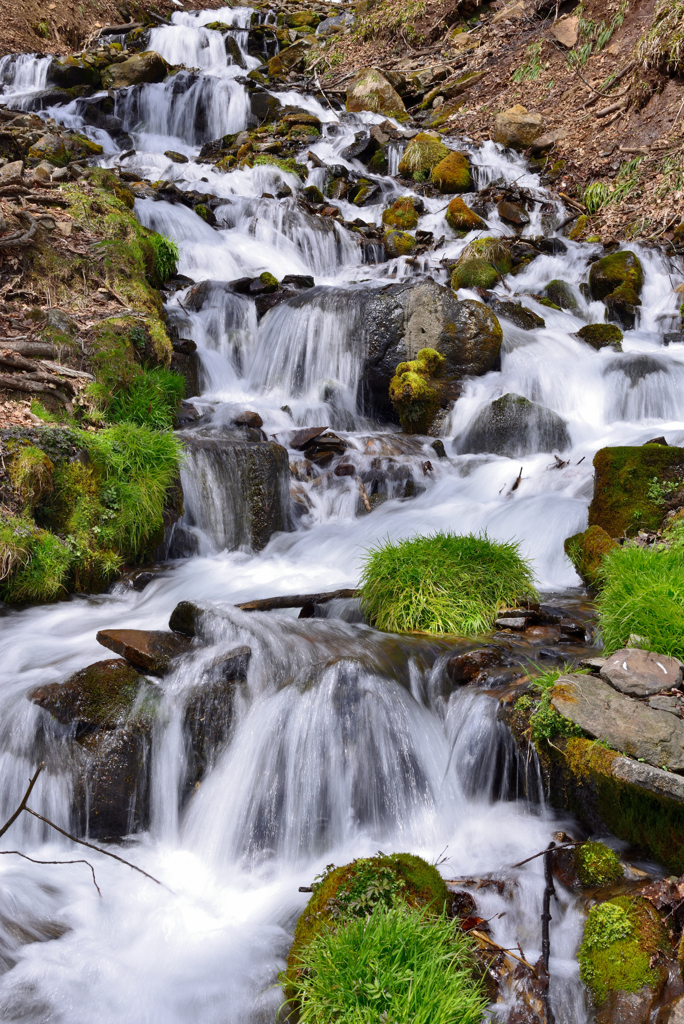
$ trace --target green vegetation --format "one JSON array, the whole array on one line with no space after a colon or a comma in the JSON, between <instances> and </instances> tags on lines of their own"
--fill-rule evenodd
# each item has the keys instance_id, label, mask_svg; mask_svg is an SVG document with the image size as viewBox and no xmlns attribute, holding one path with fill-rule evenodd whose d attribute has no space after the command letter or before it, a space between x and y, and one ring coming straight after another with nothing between
<instances>
[{"instance_id":1,"label":"green vegetation","mask_svg":"<svg viewBox=\"0 0 684 1024\"><path fill-rule=\"evenodd\" d=\"M639 156L623 163L618 171L613 185L609 185L603 182L593 182L586 187L583 196L583 202L589 214L595 214L606 206L618 204L636 192L639 186L640 176L639 168L643 157Z\"/></svg>"},{"instance_id":2,"label":"green vegetation","mask_svg":"<svg viewBox=\"0 0 684 1024\"><path fill-rule=\"evenodd\" d=\"M578 46L567 54L567 61L570 66L584 67L592 54L600 52L610 40L613 34L623 23L629 7L629 0L623 0L609 24L603 19L599 24L584 16L584 6L581 2L573 13L579 18L578 37Z\"/></svg>"},{"instance_id":3,"label":"green vegetation","mask_svg":"<svg viewBox=\"0 0 684 1024\"><path fill-rule=\"evenodd\" d=\"M537 79L543 69L543 64L541 58L542 41L530 44L526 49L525 53L526 61L512 74L512 81L518 84L527 80L533 81Z\"/></svg>"},{"instance_id":4,"label":"green vegetation","mask_svg":"<svg viewBox=\"0 0 684 1024\"><path fill-rule=\"evenodd\" d=\"M582 730L557 712L551 704L552 690L559 677L567 671L571 670L568 665L561 669L550 670L532 677L530 687L535 696L524 695L516 703L516 710L529 714L529 735L538 751L543 743L558 737L583 736Z\"/></svg>"},{"instance_id":5,"label":"green vegetation","mask_svg":"<svg viewBox=\"0 0 684 1024\"><path fill-rule=\"evenodd\" d=\"M440 377L445 363L445 357L435 350L427 348L419 351L416 359L398 364L389 387L389 395L396 412L399 416L402 428L407 433L425 433L429 427L439 406L441 393L439 382L433 383L434 379Z\"/></svg>"},{"instance_id":6,"label":"green vegetation","mask_svg":"<svg viewBox=\"0 0 684 1024\"><path fill-rule=\"evenodd\" d=\"M628 645L631 636L637 636L639 647L684 659L684 546L644 548L629 545L617 548L606 555L601 566L603 588L597 600L601 635L608 654Z\"/></svg>"},{"instance_id":7,"label":"green vegetation","mask_svg":"<svg viewBox=\"0 0 684 1024\"><path fill-rule=\"evenodd\" d=\"M607 553L617 547L617 543L599 526L590 526L587 530L566 539L564 546L565 552L583 581L589 586L598 589L602 584L601 569L603 559Z\"/></svg>"},{"instance_id":8,"label":"green vegetation","mask_svg":"<svg viewBox=\"0 0 684 1024\"><path fill-rule=\"evenodd\" d=\"M107 420L112 423L130 422L140 425L146 425L157 430L165 430L173 425L176 412L185 392L185 380L180 374L158 367L149 370L144 370L134 377L127 387L118 389L108 400L105 385L91 385L90 395L104 406Z\"/></svg>"},{"instance_id":9,"label":"green vegetation","mask_svg":"<svg viewBox=\"0 0 684 1024\"><path fill-rule=\"evenodd\" d=\"M490 629L499 609L516 605L519 600L536 597L531 566L520 556L517 544L491 541L486 534L461 536L451 533L438 533L431 536L420 536L395 543L388 541L380 547L370 550L362 574L361 602L365 613L380 630L404 632L450 633L467 636L480 634Z\"/></svg>"},{"instance_id":10,"label":"green vegetation","mask_svg":"<svg viewBox=\"0 0 684 1024\"><path fill-rule=\"evenodd\" d=\"M586 921L583 940L578 953L581 978L590 989L597 1004L603 1003L610 991L635 992L645 986L657 988L665 968L651 965L651 960L656 963L659 953L668 951L669 945L665 931L655 910L647 900L640 897L621 896L591 908Z\"/></svg>"},{"instance_id":11,"label":"green vegetation","mask_svg":"<svg viewBox=\"0 0 684 1024\"><path fill-rule=\"evenodd\" d=\"M652 25L649 31L638 44L637 56L648 68L661 66L673 73L682 71L684 54L684 0L657 0L654 11Z\"/></svg>"},{"instance_id":12,"label":"green vegetation","mask_svg":"<svg viewBox=\"0 0 684 1024\"><path fill-rule=\"evenodd\" d=\"M583 196L583 202L588 212L593 215L601 210L610 200L610 191L608 185L603 182L593 182L585 188Z\"/></svg>"},{"instance_id":13,"label":"green vegetation","mask_svg":"<svg viewBox=\"0 0 684 1024\"><path fill-rule=\"evenodd\" d=\"M361 1024L368 1021L410 1021L414 1024L479 1024L488 1001L482 984L474 976L473 944L455 923L444 918L429 919L422 913L396 907L389 910L379 905L369 917L353 919L343 926L320 934L303 952L298 973L290 982L290 998L297 1001L300 1024L325 1024L333 1020L341 1024Z\"/></svg>"},{"instance_id":14,"label":"green vegetation","mask_svg":"<svg viewBox=\"0 0 684 1024\"><path fill-rule=\"evenodd\" d=\"M598 451L593 461L595 472L594 494L589 510L589 524L601 526L610 537L633 536L641 529L656 531L662 526L666 511L661 494L655 491L653 481L655 476L662 486L677 481L684 489L684 449L671 446L647 444L642 446L621 446L604 448Z\"/></svg>"},{"instance_id":15,"label":"green vegetation","mask_svg":"<svg viewBox=\"0 0 684 1024\"><path fill-rule=\"evenodd\" d=\"M623 869L618 855L612 849L601 842L591 841L583 844L577 848L575 855L575 862L581 884L585 886L600 886L619 879L623 877Z\"/></svg>"},{"instance_id":16,"label":"green vegetation","mask_svg":"<svg viewBox=\"0 0 684 1024\"><path fill-rule=\"evenodd\" d=\"M179 257L179 251L176 243L172 240L153 231L149 238L153 252L153 271L151 275L153 284L158 287L164 283L175 274Z\"/></svg>"},{"instance_id":17,"label":"green vegetation","mask_svg":"<svg viewBox=\"0 0 684 1024\"><path fill-rule=\"evenodd\" d=\"M439 139L428 133L421 132L410 141L405 149L398 167L399 174L419 180L424 181L433 169L452 152Z\"/></svg>"},{"instance_id":18,"label":"green vegetation","mask_svg":"<svg viewBox=\"0 0 684 1024\"><path fill-rule=\"evenodd\" d=\"M100 591L114 578L124 560L141 560L162 540L164 515L178 472L181 450L174 434L127 422L96 433L50 428L31 431L30 441L18 431L6 431L3 440L14 494L23 500L23 514L4 517L0 525L0 599L13 603L50 601L70 591ZM39 502L34 500L39 486Z\"/></svg>"}]
</instances>

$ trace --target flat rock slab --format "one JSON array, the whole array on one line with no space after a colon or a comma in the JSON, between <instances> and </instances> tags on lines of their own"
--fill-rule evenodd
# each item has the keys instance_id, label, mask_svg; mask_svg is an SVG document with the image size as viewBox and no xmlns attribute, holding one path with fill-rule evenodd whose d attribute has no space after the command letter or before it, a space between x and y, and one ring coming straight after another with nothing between
<instances>
[{"instance_id":1,"label":"flat rock slab","mask_svg":"<svg viewBox=\"0 0 684 1024\"><path fill-rule=\"evenodd\" d=\"M168 671L172 659L188 652L193 647L190 639L177 633L162 631L154 631L130 629L113 629L98 632L96 638L99 643L123 657L138 669L154 675L162 675Z\"/></svg>"},{"instance_id":2,"label":"flat rock slab","mask_svg":"<svg viewBox=\"0 0 684 1024\"><path fill-rule=\"evenodd\" d=\"M667 711L655 710L617 691L602 679L587 675L569 675L560 677L552 690L551 703L560 714L577 725L591 736L607 743L615 749L636 759L643 758L646 763L676 771L684 771L684 723Z\"/></svg>"},{"instance_id":3,"label":"flat rock slab","mask_svg":"<svg viewBox=\"0 0 684 1024\"><path fill-rule=\"evenodd\" d=\"M600 671L601 678L616 689L631 696L645 697L679 685L682 680L682 663L676 658L634 648L626 648L618 651L608 658Z\"/></svg>"}]
</instances>

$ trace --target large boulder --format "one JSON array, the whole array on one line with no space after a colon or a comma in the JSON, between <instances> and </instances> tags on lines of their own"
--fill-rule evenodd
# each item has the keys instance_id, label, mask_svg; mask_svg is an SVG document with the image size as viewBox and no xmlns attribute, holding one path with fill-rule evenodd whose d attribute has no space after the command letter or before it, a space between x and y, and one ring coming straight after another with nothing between
<instances>
[{"instance_id":1,"label":"large boulder","mask_svg":"<svg viewBox=\"0 0 684 1024\"><path fill-rule=\"evenodd\" d=\"M49 66L47 74L47 83L65 89L81 86L99 87L101 80L100 70L90 61L86 61L83 57L71 56L62 58L53 58Z\"/></svg>"},{"instance_id":2,"label":"large boulder","mask_svg":"<svg viewBox=\"0 0 684 1024\"><path fill-rule=\"evenodd\" d=\"M467 206L465 202L459 197L455 197L450 201L445 214L445 218L450 228L458 233L465 234L472 230L482 230L486 229L487 225L483 219Z\"/></svg>"},{"instance_id":3,"label":"large boulder","mask_svg":"<svg viewBox=\"0 0 684 1024\"><path fill-rule=\"evenodd\" d=\"M357 112L366 110L402 121L407 120L408 116L402 99L388 80L381 72L374 68L366 68L359 72L349 85L346 101L346 109L351 112Z\"/></svg>"},{"instance_id":4,"label":"large boulder","mask_svg":"<svg viewBox=\"0 0 684 1024\"><path fill-rule=\"evenodd\" d=\"M468 158L460 152L452 151L437 164L433 167L431 175L432 180L441 193L448 194L462 193L472 191L474 187Z\"/></svg>"},{"instance_id":5,"label":"large boulder","mask_svg":"<svg viewBox=\"0 0 684 1024\"><path fill-rule=\"evenodd\" d=\"M646 444L632 447L623 446L603 448L596 453L593 462L595 472L593 497L589 509L589 526L598 525L611 537L633 536L641 529L656 531L661 527L669 509L681 504L680 484L684 476L684 448L658 444Z\"/></svg>"},{"instance_id":6,"label":"large boulder","mask_svg":"<svg viewBox=\"0 0 684 1024\"><path fill-rule=\"evenodd\" d=\"M493 135L494 141L516 149L524 149L530 146L544 132L544 121L541 115L528 112L524 106L517 104L511 108L497 115Z\"/></svg>"},{"instance_id":7,"label":"large boulder","mask_svg":"<svg viewBox=\"0 0 684 1024\"><path fill-rule=\"evenodd\" d=\"M592 264L589 275L589 288L592 299L604 302L607 308L607 318L627 329L631 329L635 326L637 309L641 304L640 295L643 285L643 270L639 259L634 253L625 250L610 254Z\"/></svg>"},{"instance_id":8,"label":"large boulder","mask_svg":"<svg viewBox=\"0 0 684 1024\"><path fill-rule=\"evenodd\" d=\"M455 382L467 375L479 375L498 367L503 333L496 317L484 304L472 300L458 301L451 290L428 280L417 284L405 283L387 286L382 289L357 293L363 297L360 316L366 354L363 375L364 399L369 411L392 416L388 390L398 364L416 359L421 349L432 348L446 358L442 374L445 382Z\"/></svg>"},{"instance_id":9,"label":"large boulder","mask_svg":"<svg viewBox=\"0 0 684 1024\"><path fill-rule=\"evenodd\" d=\"M418 182L427 180L433 170L444 160L450 156L451 152L437 136L427 133L419 133L408 144L403 154L398 166L399 173L413 178Z\"/></svg>"},{"instance_id":10,"label":"large boulder","mask_svg":"<svg viewBox=\"0 0 684 1024\"><path fill-rule=\"evenodd\" d=\"M684 772L684 720L668 711L657 710L619 692L601 679L588 675L575 674L560 677L551 693L551 704L559 714L581 728L588 735L631 757L656 767L662 767L675 772Z\"/></svg>"},{"instance_id":11,"label":"large boulder","mask_svg":"<svg viewBox=\"0 0 684 1024\"><path fill-rule=\"evenodd\" d=\"M171 66L157 53L153 51L144 51L129 58L123 62L111 65L102 72L102 84L105 89L115 88L124 88L129 86L147 83L155 83L163 81L171 70Z\"/></svg>"},{"instance_id":12,"label":"large boulder","mask_svg":"<svg viewBox=\"0 0 684 1024\"><path fill-rule=\"evenodd\" d=\"M543 451L562 451L570 447L570 440L565 422L558 414L519 395L506 394L489 405L478 414L466 433L456 440L459 453L488 453L511 457L520 457Z\"/></svg>"}]
</instances>

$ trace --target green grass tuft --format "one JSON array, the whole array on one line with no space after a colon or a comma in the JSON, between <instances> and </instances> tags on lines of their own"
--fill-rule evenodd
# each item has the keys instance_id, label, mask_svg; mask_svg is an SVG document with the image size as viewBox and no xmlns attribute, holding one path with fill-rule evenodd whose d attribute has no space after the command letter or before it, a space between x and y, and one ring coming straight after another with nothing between
<instances>
[{"instance_id":1,"label":"green grass tuft","mask_svg":"<svg viewBox=\"0 0 684 1024\"><path fill-rule=\"evenodd\" d=\"M0 521L0 598L10 603L37 603L53 600L66 591L65 583L71 559L70 548L57 537L45 530L39 529L31 521L8 515Z\"/></svg>"},{"instance_id":2,"label":"green grass tuft","mask_svg":"<svg viewBox=\"0 0 684 1024\"><path fill-rule=\"evenodd\" d=\"M179 249L175 242L165 236L152 232L149 238L154 254L154 273L155 283L162 284L176 273L177 264L179 259Z\"/></svg>"},{"instance_id":3,"label":"green grass tuft","mask_svg":"<svg viewBox=\"0 0 684 1024\"><path fill-rule=\"evenodd\" d=\"M600 629L607 655L628 645L631 635L639 638L638 645L642 648L684 659L684 547L676 546L669 549L661 547L647 549L634 546L621 546L605 555L600 571L603 581L603 588L597 600Z\"/></svg>"},{"instance_id":4,"label":"green grass tuft","mask_svg":"<svg viewBox=\"0 0 684 1024\"><path fill-rule=\"evenodd\" d=\"M438 533L431 536L421 536L395 543L388 541L380 547L370 550L361 577L361 601L364 612L381 631L449 633L467 636L480 634L491 628L498 611L503 607L513 606L522 598L536 598L531 566L520 556L517 544L491 541L486 534L459 536L452 533Z\"/></svg>"},{"instance_id":5,"label":"green grass tuft","mask_svg":"<svg viewBox=\"0 0 684 1024\"><path fill-rule=\"evenodd\" d=\"M352 918L342 926L323 932L303 951L296 978L287 980L297 999L300 1024L368 1024L372 1021L411 1022L415 1024L479 1024L488 1002L481 982L474 977L473 943L459 929L458 924L443 917L428 918L422 913L407 909L378 906L369 917Z\"/></svg>"},{"instance_id":6,"label":"green grass tuft","mask_svg":"<svg viewBox=\"0 0 684 1024\"><path fill-rule=\"evenodd\" d=\"M106 415L109 421L115 423L129 422L159 430L165 430L173 425L176 412L185 392L185 381L181 375L163 368L154 368L143 372L134 378L127 388L122 388L115 393L109 404Z\"/></svg>"}]
</instances>

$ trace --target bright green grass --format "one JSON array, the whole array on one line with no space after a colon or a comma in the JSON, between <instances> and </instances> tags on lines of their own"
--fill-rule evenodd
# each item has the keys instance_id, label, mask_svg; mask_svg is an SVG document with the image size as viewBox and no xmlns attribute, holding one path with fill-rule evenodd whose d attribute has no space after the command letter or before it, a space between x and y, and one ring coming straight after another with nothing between
<instances>
[{"instance_id":1,"label":"bright green grass","mask_svg":"<svg viewBox=\"0 0 684 1024\"><path fill-rule=\"evenodd\" d=\"M431 536L420 536L395 543L388 541L380 547L370 550L361 577L361 601L364 612L380 630L406 632L452 633L465 636L481 634L491 628L499 609L515 605L520 598L536 598L531 565L520 556L517 544L491 541L486 534L458 536L452 533L438 533Z\"/></svg>"},{"instance_id":2,"label":"bright green grass","mask_svg":"<svg viewBox=\"0 0 684 1024\"><path fill-rule=\"evenodd\" d=\"M299 1024L377 1024L480 1024L488 1001L481 982L473 974L472 942L460 931L457 924L442 917L433 919L411 909L377 907L371 916L352 919L343 925L320 934L303 951L296 979L288 981L299 1007Z\"/></svg>"},{"instance_id":3,"label":"bright green grass","mask_svg":"<svg viewBox=\"0 0 684 1024\"><path fill-rule=\"evenodd\" d=\"M181 375L163 368L156 368L141 372L128 386L117 391L112 398L107 409L107 418L110 422L119 423L127 421L159 430L164 430L172 426L176 412L185 392L185 381Z\"/></svg>"},{"instance_id":4,"label":"bright green grass","mask_svg":"<svg viewBox=\"0 0 684 1024\"><path fill-rule=\"evenodd\" d=\"M684 547L648 549L622 545L606 555L601 567L604 585L597 599L601 635L608 654L627 645L631 635L639 637L638 643L642 648L684 659Z\"/></svg>"},{"instance_id":5,"label":"bright green grass","mask_svg":"<svg viewBox=\"0 0 684 1024\"><path fill-rule=\"evenodd\" d=\"M0 599L13 603L29 603L53 600L66 590L64 584L68 571L71 556L69 547L51 533L37 528L32 522L11 515L0 520Z\"/></svg>"}]
</instances>

